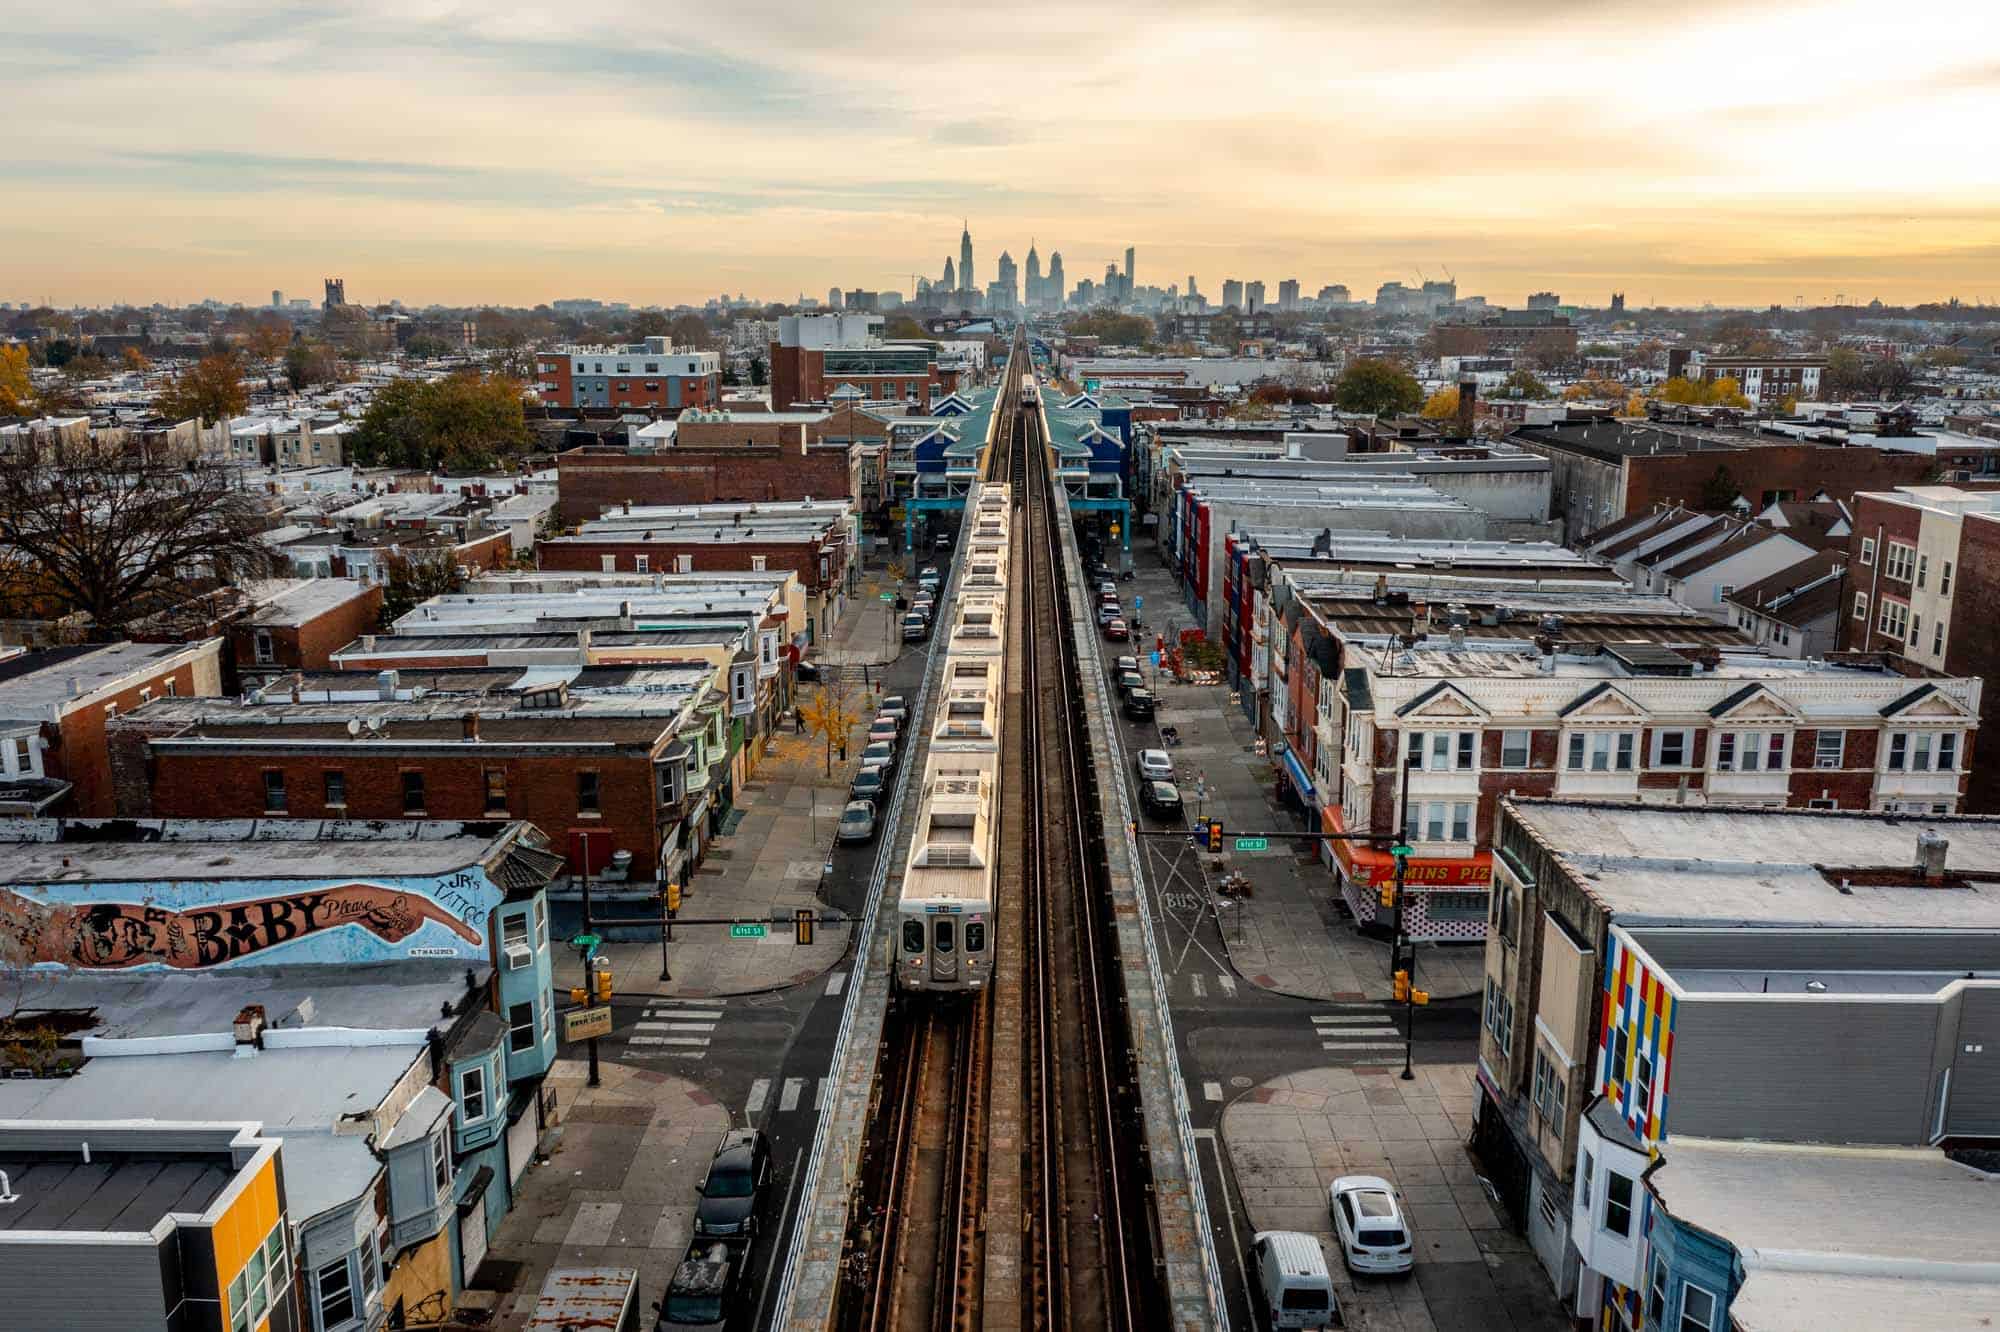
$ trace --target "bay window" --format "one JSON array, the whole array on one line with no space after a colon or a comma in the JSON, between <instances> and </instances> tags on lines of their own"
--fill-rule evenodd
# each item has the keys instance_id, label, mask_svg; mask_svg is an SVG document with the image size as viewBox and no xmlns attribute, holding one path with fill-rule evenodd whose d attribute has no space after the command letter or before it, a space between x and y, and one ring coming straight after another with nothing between
<instances>
[{"instance_id":1,"label":"bay window","mask_svg":"<svg viewBox=\"0 0 2000 1332\"><path fill-rule=\"evenodd\" d=\"M1571 734L1568 739L1566 767L1571 771L1607 772L1611 771L1628 772L1634 769L1637 744L1637 731L1622 730Z\"/></svg>"}]
</instances>

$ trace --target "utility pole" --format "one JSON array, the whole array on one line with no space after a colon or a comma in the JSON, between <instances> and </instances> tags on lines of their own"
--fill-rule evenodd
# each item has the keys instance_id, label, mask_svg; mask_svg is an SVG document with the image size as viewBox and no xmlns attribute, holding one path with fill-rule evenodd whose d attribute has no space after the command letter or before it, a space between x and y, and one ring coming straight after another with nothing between
<instances>
[{"instance_id":1,"label":"utility pole","mask_svg":"<svg viewBox=\"0 0 2000 1332\"><path fill-rule=\"evenodd\" d=\"M1414 1080L1412 1068L1415 994L1414 979L1414 946L1409 946L1406 960L1405 870L1412 850L1408 840L1412 819L1409 797L1410 774L1416 763L1414 756L1406 756L1401 772L1401 799L1402 835L1391 849L1394 865L1394 910L1391 971L1405 1005L1405 1066L1400 1076L1402 1080Z\"/></svg>"},{"instance_id":2,"label":"utility pole","mask_svg":"<svg viewBox=\"0 0 2000 1332\"><path fill-rule=\"evenodd\" d=\"M593 935L591 913L591 847L587 838L582 845L582 870L581 905L584 935ZM592 968L594 949L584 949L583 954L583 982L586 1006L594 1003L595 989ZM597 1036L588 1038L588 1057L589 1063L588 1086L600 1087L599 1044Z\"/></svg>"}]
</instances>

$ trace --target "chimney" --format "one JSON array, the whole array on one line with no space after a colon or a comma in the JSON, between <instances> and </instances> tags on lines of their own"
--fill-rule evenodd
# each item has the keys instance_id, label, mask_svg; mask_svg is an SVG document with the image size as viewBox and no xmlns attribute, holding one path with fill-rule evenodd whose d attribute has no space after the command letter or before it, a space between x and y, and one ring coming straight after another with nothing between
<instances>
[{"instance_id":1,"label":"chimney","mask_svg":"<svg viewBox=\"0 0 2000 1332\"><path fill-rule=\"evenodd\" d=\"M377 676L378 697L383 700L394 700L397 696L399 685L398 671L392 669L378 671Z\"/></svg>"},{"instance_id":2,"label":"chimney","mask_svg":"<svg viewBox=\"0 0 2000 1332\"><path fill-rule=\"evenodd\" d=\"M462 728L463 740L477 742L480 738L480 714L476 711L469 711L462 716Z\"/></svg>"},{"instance_id":3,"label":"chimney","mask_svg":"<svg viewBox=\"0 0 2000 1332\"><path fill-rule=\"evenodd\" d=\"M80 678L74 675L66 677L67 697L74 699L80 696L82 692Z\"/></svg>"},{"instance_id":4,"label":"chimney","mask_svg":"<svg viewBox=\"0 0 2000 1332\"><path fill-rule=\"evenodd\" d=\"M233 1030L236 1057L252 1057L261 1046L263 1033L266 1026L266 1010L262 1004L251 1004L240 1009L233 1022Z\"/></svg>"},{"instance_id":5,"label":"chimney","mask_svg":"<svg viewBox=\"0 0 2000 1332\"><path fill-rule=\"evenodd\" d=\"M1918 833L1916 870L1921 881L1929 883L1941 880L1945 873L1949 840L1943 836L1927 829Z\"/></svg>"},{"instance_id":6,"label":"chimney","mask_svg":"<svg viewBox=\"0 0 2000 1332\"><path fill-rule=\"evenodd\" d=\"M1461 438L1471 438L1474 433L1474 422L1478 397L1478 381L1474 376L1466 375L1460 377L1457 420L1457 428Z\"/></svg>"}]
</instances>

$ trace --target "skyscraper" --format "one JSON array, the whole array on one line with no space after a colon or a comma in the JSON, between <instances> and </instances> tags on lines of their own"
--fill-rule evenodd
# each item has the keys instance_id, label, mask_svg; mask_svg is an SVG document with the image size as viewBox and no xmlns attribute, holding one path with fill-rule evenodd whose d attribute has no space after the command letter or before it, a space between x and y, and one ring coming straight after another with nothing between
<instances>
[{"instance_id":1,"label":"skyscraper","mask_svg":"<svg viewBox=\"0 0 2000 1332\"><path fill-rule=\"evenodd\" d=\"M1128 246L1124 253L1123 292L1128 299L1134 288L1135 256L1135 247Z\"/></svg>"},{"instance_id":2,"label":"skyscraper","mask_svg":"<svg viewBox=\"0 0 2000 1332\"><path fill-rule=\"evenodd\" d=\"M947 255L944 265L940 288L942 292L948 294L956 292L958 288L953 260Z\"/></svg>"},{"instance_id":3,"label":"skyscraper","mask_svg":"<svg viewBox=\"0 0 2000 1332\"><path fill-rule=\"evenodd\" d=\"M1018 272L1017 267L1009 252L1003 249L997 264L995 288L999 294L1000 299L998 303L1004 308L1012 308L1018 305L1017 278Z\"/></svg>"},{"instance_id":4,"label":"skyscraper","mask_svg":"<svg viewBox=\"0 0 2000 1332\"><path fill-rule=\"evenodd\" d=\"M843 292L836 286L830 288L827 300L827 305L830 309L839 310L843 308Z\"/></svg>"},{"instance_id":5,"label":"skyscraper","mask_svg":"<svg viewBox=\"0 0 2000 1332\"><path fill-rule=\"evenodd\" d=\"M1222 303L1224 307L1241 311L1243 299L1243 284L1240 280L1232 279L1225 279L1222 288Z\"/></svg>"},{"instance_id":6,"label":"skyscraper","mask_svg":"<svg viewBox=\"0 0 2000 1332\"><path fill-rule=\"evenodd\" d=\"M1060 251L1054 251L1051 255L1046 287L1049 297L1048 304L1058 308L1063 305L1067 294L1062 257Z\"/></svg>"},{"instance_id":7,"label":"skyscraper","mask_svg":"<svg viewBox=\"0 0 2000 1332\"><path fill-rule=\"evenodd\" d=\"M1300 282L1296 279L1281 280L1279 287L1279 310L1285 312L1293 312L1299 308L1300 290Z\"/></svg>"},{"instance_id":8,"label":"skyscraper","mask_svg":"<svg viewBox=\"0 0 2000 1332\"><path fill-rule=\"evenodd\" d=\"M1033 239L1026 259L1025 272L1024 303L1031 309L1040 306L1043 298L1041 262Z\"/></svg>"},{"instance_id":9,"label":"skyscraper","mask_svg":"<svg viewBox=\"0 0 2000 1332\"><path fill-rule=\"evenodd\" d=\"M959 267L959 286L962 291L971 292L976 290L972 239L969 235L969 223L964 226L961 237Z\"/></svg>"},{"instance_id":10,"label":"skyscraper","mask_svg":"<svg viewBox=\"0 0 2000 1332\"><path fill-rule=\"evenodd\" d=\"M1245 313L1254 313L1266 309L1265 284L1260 280L1247 283L1244 290L1245 303L1243 308Z\"/></svg>"}]
</instances>

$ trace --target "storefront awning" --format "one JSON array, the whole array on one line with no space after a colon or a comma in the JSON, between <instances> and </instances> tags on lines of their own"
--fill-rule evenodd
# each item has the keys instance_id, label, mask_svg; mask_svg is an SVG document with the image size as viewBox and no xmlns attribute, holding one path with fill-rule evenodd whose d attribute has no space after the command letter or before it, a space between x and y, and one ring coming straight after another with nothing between
<instances>
[{"instance_id":1,"label":"storefront awning","mask_svg":"<svg viewBox=\"0 0 2000 1332\"><path fill-rule=\"evenodd\" d=\"M1490 887L1493 860L1489 851L1479 850L1467 858L1411 858L1405 870L1405 886L1414 889L1461 889ZM1331 841L1330 845L1344 877L1356 886L1374 888L1394 882L1394 859L1386 846L1347 840ZM1339 808L1329 807L1321 809L1322 832L1346 833Z\"/></svg>"}]
</instances>

